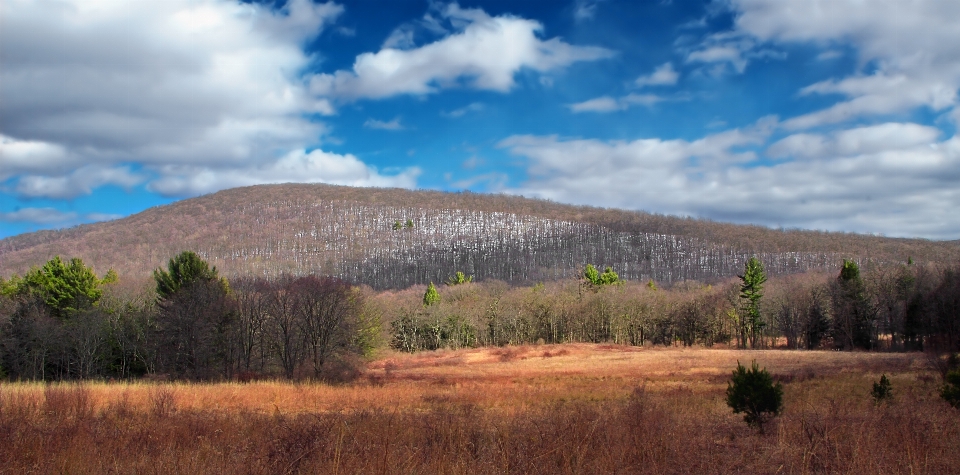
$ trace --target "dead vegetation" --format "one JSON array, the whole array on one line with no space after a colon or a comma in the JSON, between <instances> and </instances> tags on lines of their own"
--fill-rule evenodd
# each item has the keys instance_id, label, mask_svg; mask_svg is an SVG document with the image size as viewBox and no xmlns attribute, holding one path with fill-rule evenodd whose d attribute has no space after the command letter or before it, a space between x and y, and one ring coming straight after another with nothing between
<instances>
[{"instance_id":1,"label":"dead vegetation","mask_svg":"<svg viewBox=\"0 0 960 475\"><path fill-rule=\"evenodd\" d=\"M0 383L0 473L723 473L950 473L960 462L960 414L937 396L939 380L921 354L856 353L624 347L615 345L566 344L389 354L371 363L361 379L339 386L268 381L212 384L147 383ZM785 385L785 410L762 435L746 426L722 401L726 383L736 362L755 359ZM874 406L869 387L882 373L890 377L896 396L892 403Z\"/></svg>"}]
</instances>

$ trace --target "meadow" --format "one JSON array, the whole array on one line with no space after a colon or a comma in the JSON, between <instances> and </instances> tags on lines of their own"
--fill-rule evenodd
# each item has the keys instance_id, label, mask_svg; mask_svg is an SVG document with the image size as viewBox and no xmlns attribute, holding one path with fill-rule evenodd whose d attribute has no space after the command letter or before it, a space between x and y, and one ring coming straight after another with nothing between
<instances>
[{"instance_id":1,"label":"meadow","mask_svg":"<svg viewBox=\"0 0 960 475\"><path fill-rule=\"evenodd\" d=\"M0 382L0 473L451 473L951 473L960 465L960 414L937 395L941 380L923 353L748 350L584 344L559 344L382 354L368 363L357 380L339 385L269 381L226 383L115 382L33 383ZM732 369L755 360L784 385L784 412L761 433L747 425L725 405L724 395ZM892 381L894 398L877 406L869 391L883 373Z\"/></svg>"}]
</instances>

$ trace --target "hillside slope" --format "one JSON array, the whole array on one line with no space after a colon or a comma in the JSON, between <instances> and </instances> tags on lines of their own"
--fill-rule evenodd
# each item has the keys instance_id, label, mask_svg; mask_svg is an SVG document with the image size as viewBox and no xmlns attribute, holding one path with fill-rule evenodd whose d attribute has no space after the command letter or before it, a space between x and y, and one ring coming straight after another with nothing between
<instances>
[{"instance_id":1,"label":"hillside slope","mask_svg":"<svg viewBox=\"0 0 960 475\"><path fill-rule=\"evenodd\" d=\"M101 274L112 267L123 276L146 276L178 252L188 249L197 251L227 276L243 274L263 275L321 273L336 275L379 288L396 288L429 281L440 282L457 271L514 283L576 276L585 263L613 267L623 278L670 282L683 279L705 280L737 274L748 256L758 254L772 274L836 268L842 258L855 258L865 264L904 261L909 257L922 262L954 262L960 258L960 241L944 242L810 231L786 231L611 209L572 206L512 196L345 187L326 185L285 184L237 188L154 208L122 219L56 231L41 231L0 240L0 275L20 273L57 255L81 257ZM393 227L410 219L414 227Z\"/></svg>"}]
</instances>

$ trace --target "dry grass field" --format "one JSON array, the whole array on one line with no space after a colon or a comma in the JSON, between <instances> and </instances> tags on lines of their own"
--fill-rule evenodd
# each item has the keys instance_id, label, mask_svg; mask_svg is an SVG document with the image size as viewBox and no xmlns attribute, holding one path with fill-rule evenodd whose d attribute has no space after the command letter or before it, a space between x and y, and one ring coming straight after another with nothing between
<instances>
[{"instance_id":1,"label":"dry grass field","mask_svg":"<svg viewBox=\"0 0 960 475\"><path fill-rule=\"evenodd\" d=\"M90 383L76 384L0 383L0 473L424 473L956 473L960 464L960 413L938 398L939 376L931 371L922 353L860 353L625 347L609 345L568 344L383 355L370 363L358 381L336 386L267 381L216 384L140 383ZM738 361L747 364L754 359L784 384L785 411L760 434L731 412L723 400L727 382ZM875 407L869 390L882 373L892 379L894 401Z\"/></svg>"}]
</instances>

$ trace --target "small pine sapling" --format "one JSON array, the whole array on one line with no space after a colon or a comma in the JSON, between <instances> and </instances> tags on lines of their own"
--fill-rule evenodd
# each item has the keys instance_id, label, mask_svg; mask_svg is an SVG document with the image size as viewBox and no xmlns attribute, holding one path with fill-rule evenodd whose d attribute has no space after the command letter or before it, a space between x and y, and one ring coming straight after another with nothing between
<instances>
[{"instance_id":1,"label":"small pine sapling","mask_svg":"<svg viewBox=\"0 0 960 475\"><path fill-rule=\"evenodd\" d=\"M760 369L755 360L749 370L738 362L738 368L734 370L726 392L726 403L733 409L734 413L744 413L744 419L747 424L757 428L762 434L764 430L763 424L772 417L781 414L783 407L783 389L780 383L775 384L770 374L765 369Z\"/></svg>"},{"instance_id":2,"label":"small pine sapling","mask_svg":"<svg viewBox=\"0 0 960 475\"><path fill-rule=\"evenodd\" d=\"M960 409L960 368L947 372L945 379L945 383L941 390L941 397L955 408Z\"/></svg>"},{"instance_id":3,"label":"small pine sapling","mask_svg":"<svg viewBox=\"0 0 960 475\"><path fill-rule=\"evenodd\" d=\"M875 404L879 405L885 401L891 400L893 396L892 389L892 385L889 379L883 374L878 382L873 383L871 394Z\"/></svg>"},{"instance_id":4,"label":"small pine sapling","mask_svg":"<svg viewBox=\"0 0 960 475\"><path fill-rule=\"evenodd\" d=\"M430 283L425 293L423 298L423 302L424 306L429 306L434 305L440 303L441 297L438 292L433 282Z\"/></svg>"}]
</instances>

